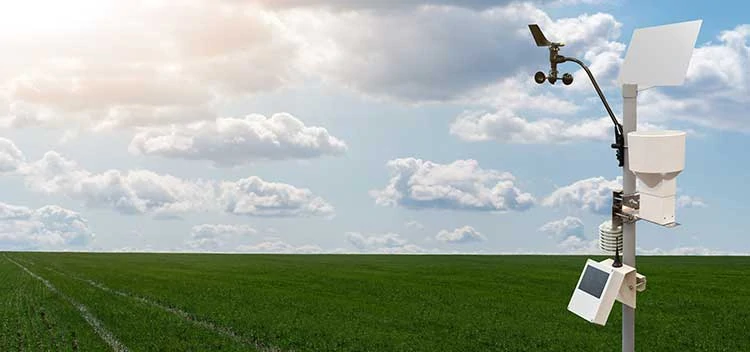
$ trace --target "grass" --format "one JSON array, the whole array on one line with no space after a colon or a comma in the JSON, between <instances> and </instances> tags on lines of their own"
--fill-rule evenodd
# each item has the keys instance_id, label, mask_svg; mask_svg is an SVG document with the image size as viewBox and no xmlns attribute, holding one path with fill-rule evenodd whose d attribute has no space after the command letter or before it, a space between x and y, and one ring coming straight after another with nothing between
<instances>
[{"instance_id":1,"label":"grass","mask_svg":"<svg viewBox=\"0 0 750 352\"><path fill-rule=\"evenodd\" d=\"M617 303L606 326L592 325L565 309L586 258L562 256L391 256L285 255L128 254L47 253L6 253L0 260L0 316L4 316L0 342L0 351L18 350L18 330L31 350L65 350L54 346L70 346L70 333L75 332L82 351L110 349L72 306L7 259L6 255L53 284L61 293L84 305L122 344L134 351L468 351L599 351L620 349L620 309ZM648 291L639 294L636 318L636 349L652 351L741 351L750 345L750 257L639 257L638 270L648 277ZM51 331L37 316L42 308L55 323Z\"/></svg>"}]
</instances>

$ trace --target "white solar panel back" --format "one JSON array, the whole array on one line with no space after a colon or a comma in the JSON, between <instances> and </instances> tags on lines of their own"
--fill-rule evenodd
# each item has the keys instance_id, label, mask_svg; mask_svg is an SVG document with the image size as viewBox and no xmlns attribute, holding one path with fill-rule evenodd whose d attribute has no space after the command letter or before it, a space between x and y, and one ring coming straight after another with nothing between
<instances>
[{"instance_id":1,"label":"white solar panel back","mask_svg":"<svg viewBox=\"0 0 750 352\"><path fill-rule=\"evenodd\" d=\"M691 21L659 26L635 29L618 78L618 84L636 84L643 87L681 85L684 81L695 44L703 20Z\"/></svg>"}]
</instances>

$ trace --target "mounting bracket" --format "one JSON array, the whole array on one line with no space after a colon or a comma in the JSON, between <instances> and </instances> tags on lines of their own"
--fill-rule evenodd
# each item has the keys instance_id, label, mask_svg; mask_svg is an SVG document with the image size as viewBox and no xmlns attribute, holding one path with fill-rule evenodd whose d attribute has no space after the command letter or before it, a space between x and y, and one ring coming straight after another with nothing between
<instances>
[{"instance_id":1,"label":"mounting bracket","mask_svg":"<svg viewBox=\"0 0 750 352\"><path fill-rule=\"evenodd\" d=\"M639 219L633 211L639 209L640 203L640 197L638 193L625 195L621 189L617 191L613 191L612 220L613 227L621 226L624 223L631 223L635 222Z\"/></svg>"}]
</instances>

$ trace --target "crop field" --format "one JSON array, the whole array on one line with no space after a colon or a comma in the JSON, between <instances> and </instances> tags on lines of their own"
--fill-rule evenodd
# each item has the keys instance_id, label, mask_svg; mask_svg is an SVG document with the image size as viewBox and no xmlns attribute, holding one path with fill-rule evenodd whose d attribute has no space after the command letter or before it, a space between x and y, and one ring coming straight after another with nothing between
<instances>
[{"instance_id":1,"label":"crop field","mask_svg":"<svg viewBox=\"0 0 750 352\"><path fill-rule=\"evenodd\" d=\"M567 304L586 258L561 256L227 255L196 254L0 253L0 351L620 351L620 306L617 302L606 326L590 324L567 311ZM638 269L648 277L648 290L639 294L636 321L636 349L640 351L749 351L750 341L750 257L638 257Z\"/></svg>"}]
</instances>

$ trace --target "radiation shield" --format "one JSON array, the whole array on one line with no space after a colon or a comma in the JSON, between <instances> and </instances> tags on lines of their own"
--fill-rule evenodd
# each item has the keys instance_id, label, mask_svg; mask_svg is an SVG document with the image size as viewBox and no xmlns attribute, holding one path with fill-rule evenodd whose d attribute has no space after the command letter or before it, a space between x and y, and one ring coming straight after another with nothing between
<instances>
[{"instance_id":1,"label":"radiation shield","mask_svg":"<svg viewBox=\"0 0 750 352\"><path fill-rule=\"evenodd\" d=\"M693 51L702 22L702 20L691 21L651 27L641 28L634 30L618 79L618 84L637 84L640 89L656 86L670 86L681 85L684 81Z\"/></svg>"}]
</instances>

